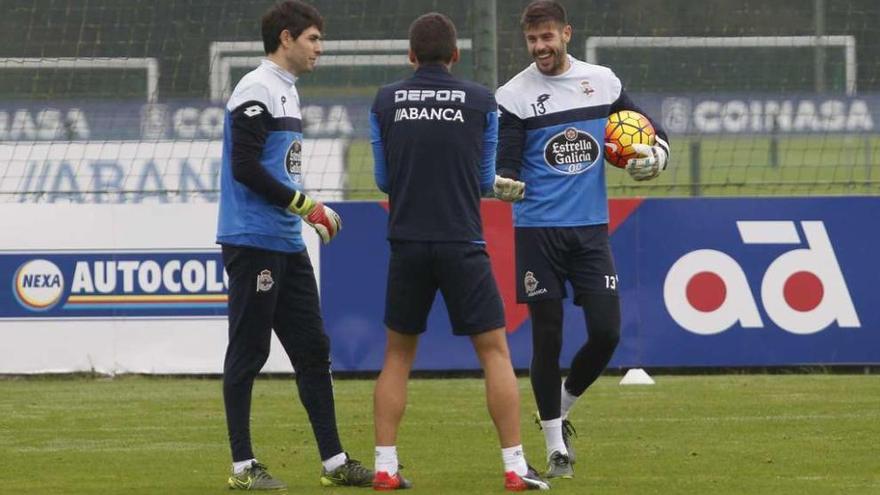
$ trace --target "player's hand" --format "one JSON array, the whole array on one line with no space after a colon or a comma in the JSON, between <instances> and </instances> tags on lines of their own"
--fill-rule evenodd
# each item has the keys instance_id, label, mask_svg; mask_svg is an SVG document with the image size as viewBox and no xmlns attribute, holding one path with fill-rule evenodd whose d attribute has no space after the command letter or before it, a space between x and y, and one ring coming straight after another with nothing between
<instances>
[{"instance_id":1,"label":"player's hand","mask_svg":"<svg viewBox=\"0 0 880 495\"><path fill-rule=\"evenodd\" d=\"M525 186L524 182L519 181L512 179L506 178L496 175L493 189L496 198L509 202L514 202L523 199Z\"/></svg>"},{"instance_id":2,"label":"player's hand","mask_svg":"<svg viewBox=\"0 0 880 495\"><path fill-rule=\"evenodd\" d=\"M336 236L339 231L342 227L341 219L335 211L319 202L314 200L300 191L296 191L293 199L288 208L291 212L302 217L309 225L315 229L324 244L329 243L332 238Z\"/></svg>"},{"instance_id":3,"label":"player's hand","mask_svg":"<svg viewBox=\"0 0 880 495\"><path fill-rule=\"evenodd\" d=\"M310 213L302 218L311 226L315 229L324 244L328 244L338 233L342 227L342 222L340 216L333 210L320 202L316 202L314 207Z\"/></svg>"},{"instance_id":4,"label":"player's hand","mask_svg":"<svg viewBox=\"0 0 880 495\"><path fill-rule=\"evenodd\" d=\"M639 157L630 159L627 163L625 168L632 178L637 181L651 180L659 175L667 167L668 155L667 148L660 144L665 144L661 139L657 138L659 144L653 146L637 143L632 145L632 149L638 153Z\"/></svg>"}]
</instances>

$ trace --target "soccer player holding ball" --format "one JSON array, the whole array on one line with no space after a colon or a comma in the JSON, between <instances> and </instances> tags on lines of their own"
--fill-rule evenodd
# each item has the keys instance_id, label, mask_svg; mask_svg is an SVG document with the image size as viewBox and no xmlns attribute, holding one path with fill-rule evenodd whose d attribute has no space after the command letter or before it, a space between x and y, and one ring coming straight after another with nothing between
<instances>
[{"instance_id":1,"label":"soccer player holding ball","mask_svg":"<svg viewBox=\"0 0 880 495\"><path fill-rule=\"evenodd\" d=\"M603 160L605 128L609 115L625 109L643 114L624 91L621 82L610 69L580 61L566 53L572 33L564 8L554 0L537 0L528 5L520 18L526 45L535 62L498 89L496 96L500 114L497 166L499 176L525 182L525 198L513 205L517 272L517 301L528 305L533 331L533 349L530 377L545 438L548 460L547 477L572 477L575 454L571 441L574 430L567 417L573 405L608 365L620 337L620 312L617 277L609 245L607 201ZM563 304L566 280L573 286L575 303L583 308L589 339L572 360L569 375L562 385L559 361L562 345ZM633 144L637 156L628 160L624 168L637 181L655 179L666 167L669 151L665 132L654 123L655 144Z\"/></svg>"},{"instance_id":2,"label":"soccer player holding ball","mask_svg":"<svg viewBox=\"0 0 880 495\"><path fill-rule=\"evenodd\" d=\"M320 482L326 486L354 485L370 486L373 472L347 456L338 438L330 367L329 340L324 330L314 272L301 233L303 221L315 229L325 244L341 229L341 220L335 212L302 192L302 129L299 97L294 85L296 78L312 71L321 52L322 18L316 9L300 1L290 0L276 4L262 17L262 34L266 56L259 67L244 76L235 88L227 105L222 164L217 242L222 245L223 262L229 277L229 340L224 363L223 394L234 470L228 481L229 488L245 490L281 490L287 485L270 475L264 465L258 462L252 449L249 425L252 389L255 378L268 358L273 328L295 369L299 396L308 414L323 464Z\"/></svg>"},{"instance_id":3,"label":"soccer player holding ball","mask_svg":"<svg viewBox=\"0 0 880 495\"><path fill-rule=\"evenodd\" d=\"M426 320L438 289L443 294L455 335L469 336L485 373L487 404L500 438L506 490L549 489L549 485L526 463L520 439L518 388L507 345L503 308L484 243L480 213L480 196L494 191L502 199L513 201L523 198L522 182L495 176L497 113L493 93L479 85L458 79L450 73L450 68L459 58L454 24L444 14L428 13L413 21L409 31L410 44L409 59L416 69L412 77L379 89L370 114L376 184L390 196L388 235L391 246L385 314L387 344L382 370L375 387L374 400L376 451L374 489L393 490L412 486L398 471L397 433L406 405L407 380L415 357L420 334L426 330Z\"/></svg>"}]
</instances>

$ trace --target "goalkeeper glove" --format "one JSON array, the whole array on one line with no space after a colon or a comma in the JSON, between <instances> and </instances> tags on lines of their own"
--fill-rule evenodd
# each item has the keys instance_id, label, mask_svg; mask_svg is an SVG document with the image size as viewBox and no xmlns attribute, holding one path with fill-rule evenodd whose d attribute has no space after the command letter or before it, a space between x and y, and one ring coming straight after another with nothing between
<instances>
[{"instance_id":1,"label":"goalkeeper glove","mask_svg":"<svg viewBox=\"0 0 880 495\"><path fill-rule=\"evenodd\" d=\"M668 155L668 144L658 137L656 140L658 144L653 146L637 143L632 145L633 150L637 152L640 157L628 160L625 168L632 178L637 181L649 180L655 178L667 167Z\"/></svg>"},{"instance_id":2,"label":"goalkeeper glove","mask_svg":"<svg viewBox=\"0 0 880 495\"><path fill-rule=\"evenodd\" d=\"M503 177L496 175L493 190L496 198L509 202L515 202L523 199L525 186L524 182L519 181Z\"/></svg>"},{"instance_id":3,"label":"goalkeeper glove","mask_svg":"<svg viewBox=\"0 0 880 495\"><path fill-rule=\"evenodd\" d=\"M328 244L337 234L342 227L341 219L335 211L321 203L312 199L305 194L299 191L295 191L294 197L287 209L293 213L302 217L306 223L315 229L324 244Z\"/></svg>"}]
</instances>

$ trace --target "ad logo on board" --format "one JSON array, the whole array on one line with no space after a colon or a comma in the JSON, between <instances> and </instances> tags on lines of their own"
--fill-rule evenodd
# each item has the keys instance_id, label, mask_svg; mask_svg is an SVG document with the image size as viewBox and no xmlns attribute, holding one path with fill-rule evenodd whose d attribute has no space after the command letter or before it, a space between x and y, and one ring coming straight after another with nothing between
<instances>
[{"instance_id":1,"label":"ad logo on board","mask_svg":"<svg viewBox=\"0 0 880 495\"><path fill-rule=\"evenodd\" d=\"M201 316L218 316L226 313L228 281L219 252L146 252L50 253L37 258L27 254L0 254L0 276L11 280L12 297L5 297L5 291L0 290L0 318L57 317L69 318Z\"/></svg>"},{"instance_id":2,"label":"ad logo on board","mask_svg":"<svg viewBox=\"0 0 880 495\"><path fill-rule=\"evenodd\" d=\"M28 310L41 312L48 310L57 304L63 295L64 287L64 277L59 267L50 261L43 259L33 259L20 265L16 271L13 280L13 294L20 305Z\"/></svg>"},{"instance_id":3,"label":"ad logo on board","mask_svg":"<svg viewBox=\"0 0 880 495\"><path fill-rule=\"evenodd\" d=\"M767 315L777 327L794 334L805 335L821 331L836 322L841 328L858 328L861 324L825 226L822 221L802 221L801 225L807 246L789 251L776 258L765 271L760 288L761 303ZM713 335L724 331L738 323L744 328L761 328L765 326L742 266L728 254L714 249L700 249L688 253L678 259L669 269L664 284L664 301L670 316L685 330L702 335ZM737 226L743 243L749 245L801 245L802 241L794 221L738 221Z\"/></svg>"}]
</instances>

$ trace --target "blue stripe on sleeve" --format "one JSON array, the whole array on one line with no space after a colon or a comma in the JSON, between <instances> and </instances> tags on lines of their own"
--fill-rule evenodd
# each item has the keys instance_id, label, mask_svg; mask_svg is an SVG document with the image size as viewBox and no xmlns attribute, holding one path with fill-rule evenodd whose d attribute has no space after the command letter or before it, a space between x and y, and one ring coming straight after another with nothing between
<instances>
[{"instance_id":1,"label":"blue stripe on sleeve","mask_svg":"<svg viewBox=\"0 0 880 495\"><path fill-rule=\"evenodd\" d=\"M374 161L374 178L377 186L383 192L388 193L387 163L385 159L384 146L382 139L381 134L378 116L375 112L370 112L370 135Z\"/></svg>"},{"instance_id":2,"label":"blue stripe on sleeve","mask_svg":"<svg viewBox=\"0 0 880 495\"><path fill-rule=\"evenodd\" d=\"M483 139L482 161L480 169L480 178L481 192L486 193L493 189L495 177L495 160L496 156L498 139L498 111L493 111L486 114L486 126Z\"/></svg>"}]
</instances>

